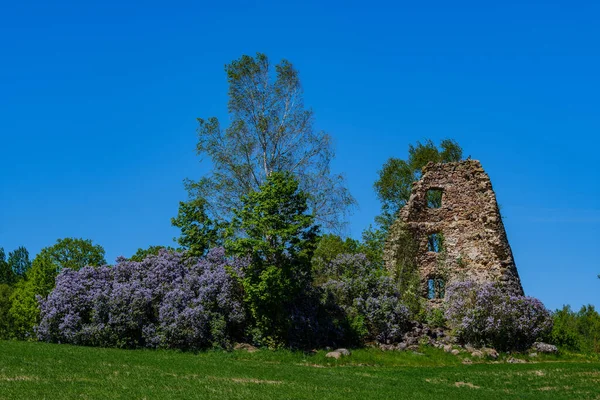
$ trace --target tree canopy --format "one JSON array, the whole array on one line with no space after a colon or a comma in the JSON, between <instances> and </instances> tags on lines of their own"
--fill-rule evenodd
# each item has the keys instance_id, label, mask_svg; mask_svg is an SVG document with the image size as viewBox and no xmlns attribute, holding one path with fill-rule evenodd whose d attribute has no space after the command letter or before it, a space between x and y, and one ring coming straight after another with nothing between
<instances>
[{"instance_id":1,"label":"tree canopy","mask_svg":"<svg viewBox=\"0 0 600 400\"><path fill-rule=\"evenodd\" d=\"M12 269L6 260L6 255L4 249L0 247L0 284L12 284L15 278L14 273Z\"/></svg>"},{"instance_id":2,"label":"tree canopy","mask_svg":"<svg viewBox=\"0 0 600 400\"><path fill-rule=\"evenodd\" d=\"M15 276L20 278L25 276L27 272L31 267L31 262L29 258L29 251L24 247L22 246L9 253L8 258L8 265L12 270Z\"/></svg>"},{"instance_id":3,"label":"tree canopy","mask_svg":"<svg viewBox=\"0 0 600 400\"><path fill-rule=\"evenodd\" d=\"M408 202L412 188L412 183L420 179L422 168L430 162L443 163L459 161L463 159L462 149L456 141L449 139L441 140L439 148L430 140L426 140L425 143L418 142L414 145L409 145L408 158L405 160L393 157L388 160L378 174L378 178L374 185L378 197L382 204L382 214L376 218L378 223L385 231L394 222L400 209Z\"/></svg>"},{"instance_id":4,"label":"tree canopy","mask_svg":"<svg viewBox=\"0 0 600 400\"><path fill-rule=\"evenodd\" d=\"M139 248L134 255L129 258L130 261L141 262L145 260L149 256L155 256L159 255L160 251L164 250L170 253L178 252L182 249L176 249L169 246L156 245L152 245L146 248Z\"/></svg>"},{"instance_id":5,"label":"tree canopy","mask_svg":"<svg viewBox=\"0 0 600 400\"><path fill-rule=\"evenodd\" d=\"M42 249L37 257L48 257L48 260L54 264L57 274L64 268L69 268L73 270L78 270L86 266L100 266L107 263L104 258L105 252L103 247L99 245L94 245L90 239L67 238L63 239L58 239L56 243L52 246Z\"/></svg>"},{"instance_id":6,"label":"tree canopy","mask_svg":"<svg viewBox=\"0 0 600 400\"><path fill-rule=\"evenodd\" d=\"M253 318L254 328L253 336L256 341L275 346L286 342L286 337L290 323L290 307L312 283L311 266L311 259L317 244L318 227L314 223L314 217L308 213L307 195L299 189L299 183L288 173L271 173L259 190L243 197L243 206L236 210L230 231L240 231L244 234L227 241L226 245L230 252L245 257L249 256L251 261L249 266L245 268L240 279L245 295L245 301Z\"/></svg>"},{"instance_id":7,"label":"tree canopy","mask_svg":"<svg viewBox=\"0 0 600 400\"><path fill-rule=\"evenodd\" d=\"M228 110L231 122L224 130L216 117L206 119L198 118L198 138L197 151L199 155L208 157L212 165L212 172L198 181L187 180L186 186L192 198L205 199L208 210L214 218L229 220L232 209L240 209L242 196L258 190L272 172L289 172L297 177L301 190L309 195L307 199L310 211L324 228L339 228L343 223L343 217L355 202L345 186L343 176L331 174L330 165L334 153L330 137L327 133L313 129L314 111L304 108L303 95L298 72L289 61L283 60L272 68L266 55L259 53L254 57L245 55L225 66L229 88Z\"/></svg>"},{"instance_id":8,"label":"tree canopy","mask_svg":"<svg viewBox=\"0 0 600 400\"><path fill-rule=\"evenodd\" d=\"M189 255L198 257L204 255L211 247L215 247L222 244L223 224L217 220L211 219L207 212L207 203L205 199L198 197L186 202L180 202L177 217L170 219L173 226L180 228L181 232L180 238L174 238L180 246L187 251Z\"/></svg>"}]
</instances>

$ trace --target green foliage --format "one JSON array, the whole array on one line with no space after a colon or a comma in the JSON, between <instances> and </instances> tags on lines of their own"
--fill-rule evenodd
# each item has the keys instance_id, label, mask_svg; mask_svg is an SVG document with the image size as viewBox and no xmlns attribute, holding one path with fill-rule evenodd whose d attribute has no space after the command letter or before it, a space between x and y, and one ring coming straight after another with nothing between
<instances>
[{"instance_id":1,"label":"green foliage","mask_svg":"<svg viewBox=\"0 0 600 400\"><path fill-rule=\"evenodd\" d=\"M188 251L190 256L200 257L205 254L208 249L214 247L221 245L222 237L223 224L209 218L207 211L207 203L203 198L198 197L186 202L180 202L177 217L171 219L172 225L181 229L181 236L175 239L178 244Z\"/></svg>"},{"instance_id":2,"label":"green foliage","mask_svg":"<svg viewBox=\"0 0 600 400\"><path fill-rule=\"evenodd\" d=\"M382 214L375 219L385 231L396 219L399 211L409 200L412 188L412 183L420 178L422 168L430 162L439 163L453 162L462 160L462 149L455 140L446 139L441 141L439 149L430 139L423 143L417 142L416 146L409 145L409 155L407 160L391 158L385 163L374 186L378 197L382 204ZM433 198L432 201L441 200Z\"/></svg>"},{"instance_id":3,"label":"green foliage","mask_svg":"<svg viewBox=\"0 0 600 400\"><path fill-rule=\"evenodd\" d=\"M6 255L3 248L0 247L0 284L5 284L9 285L13 283L16 278L13 271L11 267L8 263L6 259Z\"/></svg>"},{"instance_id":4,"label":"green foliage","mask_svg":"<svg viewBox=\"0 0 600 400\"><path fill-rule=\"evenodd\" d=\"M34 259L32 267L27 276L26 286L31 287L33 294L45 297L51 292L55 285L55 279L58 273L57 270L62 269L57 267L57 265L49 254L43 251Z\"/></svg>"},{"instance_id":5,"label":"green foliage","mask_svg":"<svg viewBox=\"0 0 600 400\"><path fill-rule=\"evenodd\" d=\"M31 267L31 262L29 258L29 253L25 247L22 246L9 253L8 258L8 264L11 269L16 277L20 279L24 277L27 272Z\"/></svg>"},{"instance_id":6,"label":"green foliage","mask_svg":"<svg viewBox=\"0 0 600 400\"><path fill-rule=\"evenodd\" d=\"M9 312L11 305L10 297L14 288L4 283L0 283L0 339L6 339L10 338L12 330L12 326L10 317Z\"/></svg>"},{"instance_id":7,"label":"green foliage","mask_svg":"<svg viewBox=\"0 0 600 400\"><path fill-rule=\"evenodd\" d=\"M362 240L358 251L365 254L368 260L375 266L383 269L383 252L386 236L385 230L373 228L371 225L362 233Z\"/></svg>"},{"instance_id":8,"label":"green foliage","mask_svg":"<svg viewBox=\"0 0 600 400\"><path fill-rule=\"evenodd\" d=\"M229 88L228 108L231 124L223 131L217 118L199 119L197 153L209 157L213 172L196 182L187 181L186 186L192 198L205 198L211 215L219 220L229 220L232 209L241 209L241 197L258 190L273 172L290 172L298 178L301 190L308 194L307 202L317 221L328 228L340 227L344 214L355 202L344 185L344 177L330 173L330 163L334 155L330 136L324 132L313 130L313 111L304 107L303 94L298 72L288 60L282 60L273 70L266 55L259 53L254 57L245 55L225 66Z\"/></svg>"},{"instance_id":9,"label":"green foliage","mask_svg":"<svg viewBox=\"0 0 600 400\"><path fill-rule=\"evenodd\" d=\"M104 256L106 251L99 245L93 245L92 241L88 239L70 238L58 239L56 243L52 246L42 249L38 256L47 257L51 263L55 265L55 276L63 269L68 268L74 270L78 270L86 266L100 266L106 264Z\"/></svg>"},{"instance_id":10,"label":"green foliage","mask_svg":"<svg viewBox=\"0 0 600 400\"><path fill-rule=\"evenodd\" d=\"M351 343L364 345L364 339L369 338L370 334L367 323L365 320L365 316L362 314L354 312L350 312L346 317L348 322L348 330L351 335Z\"/></svg>"},{"instance_id":11,"label":"green foliage","mask_svg":"<svg viewBox=\"0 0 600 400\"><path fill-rule=\"evenodd\" d=\"M35 337L33 328L39 318L39 310L33 283L24 280L19 280L9 299L11 306L9 310L9 319L11 323L11 336L23 340L33 340Z\"/></svg>"},{"instance_id":12,"label":"green foliage","mask_svg":"<svg viewBox=\"0 0 600 400\"><path fill-rule=\"evenodd\" d=\"M393 231L389 232L394 236L396 253L392 256L395 264L389 271L397 283L402 302L408 307L412 315L419 315L422 311L422 297L421 278L418 269L416 258L418 250L418 246L412 232L403 224L397 224L392 227Z\"/></svg>"},{"instance_id":13,"label":"green foliage","mask_svg":"<svg viewBox=\"0 0 600 400\"><path fill-rule=\"evenodd\" d=\"M146 257L151 256L155 256L159 254L160 250L165 250L169 252L180 251L171 247L162 246L150 246L144 249L139 248L134 255L129 258L129 260L137 262L142 262Z\"/></svg>"},{"instance_id":14,"label":"green foliage","mask_svg":"<svg viewBox=\"0 0 600 400\"><path fill-rule=\"evenodd\" d=\"M572 311L570 306L565 306L554 313L554 326L551 335L553 343L557 345L573 351L579 351L587 353L600 353L600 315L595 309L593 305L588 305L583 307L577 312Z\"/></svg>"},{"instance_id":15,"label":"green foliage","mask_svg":"<svg viewBox=\"0 0 600 400\"><path fill-rule=\"evenodd\" d=\"M431 190L431 189L426 192L426 196L427 206L430 208L437 208L441 207L442 203L443 192L440 190L435 189Z\"/></svg>"},{"instance_id":16,"label":"green foliage","mask_svg":"<svg viewBox=\"0 0 600 400\"><path fill-rule=\"evenodd\" d=\"M242 235L227 241L226 246L231 253L251 257L251 265L245 269L243 276L239 278L244 290L246 304L255 324L253 334L255 341L272 346L280 345L286 342L286 333L290 327L289 307L310 287L312 279L310 262L316 246L318 230L312 215L308 214L307 195L299 190L299 183L288 173L272 173L260 190L243 197L243 208L236 210L229 232L241 231Z\"/></svg>"},{"instance_id":17,"label":"green foliage","mask_svg":"<svg viewBox=\"0 0 600 400\"><path fill-rule=\"evenodd\" d=\"M42 249L33 262L24 279L18 282L10 298L11 304L9 315L12 322L13 336L22 339L34 338L34 327L39 321L39 309L37 297L46 297L51 292L55 285L55 278L62 269L67 268L74 270L78 270L86 266L99 266L106 263L104 256L105 252L101 245L93 245L91 240L67 238L57 240L56 244Z\"/></svg>"},{"instance_id":18,"label":"green foliage","mask_svg":"<svg viewBox=\"0 0 600 400\"><path fill-rule=\"evenodd\" d=\"M381 269L383 268L383 248L385 241L385 233L380 229L375 229L371 226L362 233L362 241L349 238L343 239L339 236L334 234L324 234L320 239L312 261L315 278L321 280L326 277L324 274L327 266L341 254L364 254L372 266Z\"/></svg>"},{"instance_id":19,"label":"green foliage","mask_svg":"<svg viewBox=\"0 0 600 400\"><path fill-rule=\"evenodd\" d=\"M425 323L432 327L442 327L440 328L446 327L446 320L444 315L444 311L440 308L428 307L423 307L424 313L422 318Z\"/></svg>"},{"instance_id":20,"label":"green foliage","mask_svg":"<svg viewBox=\"0 0 600 400\"><path fill-rule=\"evenodd\" d=\"M316 279L324 274L325 274L325 268L335 259L341 254L357 254L361 245L358 241L350 238L343 239L339 236L334 234L325 234L320 237L312 259L313 272Z\"/></svg>"},{"instance_id":21,"label":"green foliage","mask_svg":"<svg viewBox=\"0 0 600 400\"><path fill-rule=\"evenodd\" d=\"M39 310L37 298L38 295L44 297L48 295L54 287L57 267L52 261L48 253L41 252L34 260L31 268L27 275L27 279L18 282L10 298L11 305L9 315L12 322L12 333L14 337L21 339L33 339L34 335L33 328L39 321Z\"/></svg>"}]
</instances>

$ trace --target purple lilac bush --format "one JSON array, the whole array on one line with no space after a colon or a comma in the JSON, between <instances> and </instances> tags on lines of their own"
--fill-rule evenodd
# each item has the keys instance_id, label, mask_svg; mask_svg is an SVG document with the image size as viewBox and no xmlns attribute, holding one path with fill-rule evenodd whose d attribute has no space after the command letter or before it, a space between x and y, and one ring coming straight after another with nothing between
<instances>
[{"instance_id":1,"label":"purple lilac bush","mask_svg":"<svg viewBox=\"0 0 600 400\"><path fill-rule=\"evenodd\" d=\"M450 327L454 329L459 340L464 343L483 346L491 346L503 351L528 349L536 340L546 338L551 331L553 323L551 315L540 300L531 297L523 296L513 296L503 291L501 285L490 283L479 285L471 281L453 283L448 286L446 297L447 301L445 315Z\"/></svg>"},{"instance_id":2,"label":"purple lilac bush","mask_svg":"<svg viewBox=\"0 0 600 400\"><path fill-rule=\"evenodd\" d=\"M393 280L379 268L370 263L364 254L341 254L327 266L327 273L330 277L322 286L326 293L343 312L348 321L353 334L359 341L376 340L382 343L398 342L410 326L410 314L408 308L402 304L396 285Z\"/></svg>"},{"instance_id":3,"label":"purple lilac bush","mask_svg":"<svg viewBox=\"0 0 600 400\"><path fill-rule=\"evenodd\" d=\"M215 346L228 346L234 338L241 336L246 318L237 284L228 272L230 268L240 275L248 260L237 258L226 258L223 248L214 248L202 259L188 258L181 253L162 251L157 256L150 256L140 262L131 261L121 258L114 267L84 268L78 271L64 269L56 279L56 286L47 299L40 299L41 319L37 331L38 339L43 341L95 346L170 348L189 349L193 350Z\"/></svg>"}]
</instances>

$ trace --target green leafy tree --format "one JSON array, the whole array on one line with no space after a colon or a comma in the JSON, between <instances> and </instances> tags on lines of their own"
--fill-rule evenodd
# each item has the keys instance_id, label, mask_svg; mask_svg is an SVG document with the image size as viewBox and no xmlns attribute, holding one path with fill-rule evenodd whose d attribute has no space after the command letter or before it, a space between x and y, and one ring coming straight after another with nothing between
<instances>
[{"instance_id":1,"label":"green leafy tree","mask_svg":"<svg viewBox=\"0 0 600 400\"><path fill-rule=\"evenodd\" d=\"M390 158L379 172L379 177L374 186L378 197L382 204L382 214L375 219L385 232L395 220L400 210L409 200L412 188L412 183L420 179L422 168L430 162L439 163L453 162L462 160L462 149L455 140L446 139L441 142L439 148L429 139L423 143L419 142L415 145L409 145L408 159ZM433 202L442 200L431 198Z\"/></svg>"},{"instance_id":2,"label":"green leafy tree","mask_svg":"<svg viewBox=\"0 0 600 400\"><path fill-rule=\"evenodd\" d=\"M29 258L29 253L25 247L22 246L9 253L8 259L8 263L14 274L18 278L23 278L27 272L31 267L31 262Z\"/></svg>"},{"instance_id":3,"label":"green leafy tree","mask_svg":"<svg viewBox=\"0 0 600 400\"><path fill-rule=\"evenodd\" d=\"M104 258L105 251L102 246L93 244L91 240L66 238L59 239L55 245L42 249L33 262L31 268L26 275L26 279L19 281L11 295L11 306L9 313L13 326L13 332L15 336L22 339L33 338L34 334L34 328L39 318L38 296L45 297L51 292L55 285L55 278L62 269L67 268L78 270L86 266L99 266L107 263Z\"/></svg>"},{"instance_id":4,"label":"green leafy tree","mask_svg":"<svg viewBox=\"0 0 600 400\"><path fill-rule=\"evenodd\" d=\"M142 262L146 257L150 256L154 256L158 255L161 250L165 250L169 252L174 252L179 250L171 247L161 246L150 246L144 249L139 248L134 255L130 257L130 261Z\"/></svg>"},{"instance_id":5,"label":"green leafy tree","mask_svg":"<svg viewBox=\"0 0 600 400\"><path fill-rule=\"evenodd\" d=\"M218 220L230 220L232 209L241 209L241 198L259 190L273 172L288 172L297 177L300 189L307 194L307 205L319 224L327 228L339 228L343 223L343 216L355 202L344 185L344 178L340 175L332 175L329 164L334 156L330 135L313 129L313 111L304 107L303 94L298 72L289 61L284 60L272 68L266 55L257 52L256 58L245 55L225 66L229 88L228 109L231 123L224 130L217 118L199 119L197 152L211 160L212 173L196 182L187 181L186 186L192 198L204 199L212 217Z\"/></svg>"},{"instance_id":6,"label":"green leafy tree","mask_svg":"<svg viewBox=\"0 0 600 400\"><path fill-rule=\"evenodd\" d=\"M362 240L357 240L350 238L344 239L336 234L326 234L320 237L319 241L312 260L314 282L318 285L331 278L336 278L330 274L331 269L326 267L341 254L364 254L371 267L383 272L383 246L385 238L385 233L380 229L376 229L371 226L362 233Z\"/></svg>"},{"instance_id":7,"label":"green leafy tree","mask_svg":"<svg viewBox=\"0 0 600 400\"><path fill-rule=\"evenodd\" d=\"M242 234L226 242L227 249L234 254L251 257L250 266L246 268L240 280L244 290L245 301L254 323L253 338L258 343L275 346L286 343L290 322L289 308L312 283L311 261L317 242L318 228L314 223L314 217L308 212L307 195L300 190L299 182L288 173L271 173L258 191L254 191L243 197L242 207L234 212L235 216L230 227L230 232L241 230Z\"/></svg>"},{"instance_id":8,"label":"green leafy tree","mask_svg":"<svg viewBox=\"0 0 600 400\"><path fill-rule=\"evenodd\" d=\"M551 336L552 342L557 345L568 349L587 353L591 352L600 353L600 314L595 309L593 305L584 306L577 312L575 312L567 305L553 313L554 324Z\"/></svg>"},{"instance_id":9,"label":"green leafy tree","mask_svg":"<svg viewBox=\"0 0 600 400\"><path fill-rule=\"evenodd\" d=\"M578 313L579 321L579 331L583 338L584 346L584 350L590 352L600 353L600 314L596 311L594 305L583 305Z\"/></svg>"},{"instance_id":10,"label":"green leafy tree","mask_svg":"<svg viewBox=\"0 0 600 400\"><path fill-rule=\"evenodd\" d=\"M383 229L375 228L371 225L362 232L362 239L359 248L359 252L364 253L372 265L381 269L383 268L383 249L385 241L386 233Z\"/></svg>"},{"instance_id":11,"label":"green leafy tree","mask_svg":"<svg viewBox=\"0 0 600 400\"><path fill-rule=\"evenodd\" d=\"M40 292L49 292L54 285L54 281L49 279L49 275L47 271L52 265L49 266L37 256L33 262L32 271L29 272L36 276L34 279L23 279L19 280L10 296L10 308L8 312L9 318L11 325L11 336L21 340L30 339L34 339L35 333L33 328L38 321L40 312L36 295ZM39 271L43 269L45 273Z\"/></svg>"},{"instance_id":12,"label":"green leafy tree","mask_svg":"<svg viewBox=\"0 0 600 400\"><path fill-rule=\"evenodd\" d=\"M338 235L332 234L324 234L319 238L317 246L312 259L313 272L316 278L319 278L324 272L326 266L334 260L341 254L356 254L361 244L356 240L349 238L344 239Z\"/></svg>"},{"instance_id":13,"label":"green leafy tree","mask_svg":"<svg viewBox=\"0 0 600 400\"><path fill-rule=\"evenodd\" d=\"M102 246L93 244L91 240L87 239L70 238L58 239L57 243L52 246L42 249L40 254L44 256L48 256L51 262L55 265L57 275L63 268L68 268L74 270L78 270L86 266L100 266L106 264L105 255L105 251Z\"/></svg>"},{"instance_id":14,"label":"green leafy tree","mask_svg":"<svg viewBox=\"0 0 600 400\"><path fill-rule=\"evenodd\" d=\"M551 335L551 339L554 344L569 349L569 350L580 351L582 344L582 339L579 331L578 330L578 321L577 314L573 311L569 305L565 305L562 309L556 310L553 314L553 329Z\"/></svg>"},{"instance_id":15,"label":"green leafy tree","mask_svg":"<svg viewBox=\"0 0 600 400\"><path fill-rule=\"evenodd\" d=\"M203 198L197 197L187 202L179 202L179 209L177 217L171 220L172 225L181 229L181 233L180 237L175 239L180 246L187 250L189 255L196 256L201 256L205 254L208 249L221 244L223 233L224 224L210 218L207 212L207 203Z\"/></svg>"},{"instance_id":16,"label":"green leafy tree","mask_svg":"<svg viewBox=\"0 0 600 400\"><path fill-rule=\"evenodd\" d=\"M15 276L13 271L6 259L6 255L3 248L0 247L0 284L4 284L11 285L15 280Z\"/></svg>"},{"instance_id":17,"label":"green leafy tree","mask_svg":"<svg viewBox=\"0 0 600 400\"><path fill-rule=\"evenodd\" d=\"M14 288L4 283L0 283L0 339L9 339L12 334L12 327L9 312L11 305L10 297Z\"/></svg>"}]
</instances>

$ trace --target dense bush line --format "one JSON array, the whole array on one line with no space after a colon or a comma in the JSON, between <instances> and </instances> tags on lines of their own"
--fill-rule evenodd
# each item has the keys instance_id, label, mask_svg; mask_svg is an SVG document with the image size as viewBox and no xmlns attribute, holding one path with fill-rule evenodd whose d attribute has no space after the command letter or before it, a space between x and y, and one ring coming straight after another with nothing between
<instances>
[{"instance_id":1,"label":"dense bush line","mask_svg":"<svg viewBox=\"0 0 600 400\"><path fill-rule=\"evenodd\" d=\"M161 250L158 255L150 255L141 262L122 259L113 267L86 267L78 271L65 269L57 276L55 288L46 299L40 298L41 320L37 330L39 340L53 342L95 346L169 348L195 350L212 347L228 347L235 341L249 340L259 344L265 344L244 307L243 285L239 281L250 266L249 259L226 257L224 248L216 248L200 259L187 258L181 253ZM369 340L387 342L399 340L410 326L410 316L407 308L400 303L394 282L379 269L374 267L363 254L342 254L330 263L327 270L331 275L330 279L317 287L308 288L286 311L288 320L285 325L287 344L296 347L323 346L329 344L350 344L359 345Z\"/></svg>"},{"instance_id":2,"label":"dense bush line","mask_svg":"<svg viewBox=\"0 0 600 400\"><path fill-rule=\"evenodd\" d=\"M41 299L41 320L37 331L38 339L45 341L95 346L136 347L198 349L214 346L227 346L231 344L231 339L240 337L245 317L243 306L234 279L227 269L240 274L247 261L237 258L226 258L223 248L215 248L201 259L185 259L181 253L162 251L156 256L152 255L140 262L120 259L114 267L84 268L78 271L64 269L57 278L55 288L47 299Z\"/></svg>"},{"instance_id":3,"label":"dense bush line","mask_svg":"<svg viewBox=\"0 0 600 400\"><path fill-rule=\"evenodd\" d=\"M229 348L235 341L246 341L260 346L304 348L347 345L360 346L368 342L399 343L416 319L434 326L448 326L459 341L465 344L492 346L500 350L526 350L534 341L551 339L564 347L586 351L598 351L598 314L591 306L576 314L564 309L556 313L554 332L552 315L538 299L506 294L500 284L454 283L446 289L446 304L441 308L429 308L420 296L418 271L407 251L407 266L392 272L383 269L381 254L385 233L375 230L368 231L360 242L329 235L322 236L307 205L308 197L290 173L272 173L260 189L243 197L232 221L218 224L218 229L191 229L195 241L203 245L181 251L157 246L139 250L131 259L120 258L114 266L104 265L104 250L83 239L61 239L53 246L43 249L28 267L26 251L13 252L10 264L0 251L0 271L9 284L0 282L0 337L5 337L94 346L196 350L214 347ZM210 249L217 241L225 246ZM197 214L196 210L181 217ZM202 213L202 222L209 217Z\"/></svg>"},{"instance_id":4,"label":"dense bush line","mask_svg":"<svg viewBox=\"0 0 600 400\"><path fill-rule=\"evenodd\" d=\"M168 348L195 350L213 347L230 347L235 341L248 341L260 345L310 348L331 345L362 345L367 342L391 343L400 341L415 319L452 328L459 342L494 347L500 350L526 350L535 340L547 340L569 350L587 352L600 352L600 316L593 306L585 306L577 313L566 307L551 314L537 298L507 295L498 284L478 285L469 281L456 283L447 287L446 304L442 309L424 310L418 315L404 305L398 284L378 263L361 253L340 253L334 250L326 261L321 257L313 263L313 269L318 272L312 283L304 279L302 286L289 298L278 320L283 325L269 328L286 334L279 343L269 342L249 309L244 281L252 263L252 258L227 255L224 247L210 249L206 256L196 257L169 249L159 249L136 261L120 258L115 266L85 267L78 270L63 267L56 279L56 287L46 296L38 295L21 319L36 321L35 337L44 341L94 346ZM0 337L33 338L29 331L18 330L25 323L10 316L16 304L29 304L35 294L21 289L31 287L32 277L17 282L15 286L0 284ZM274 268L268 267L266 275L257 281L259 288ZM358 251L358 247L346 246L339 250ZM277 301L279 294L263 292L272 296L269 301ZM287 290L284 281L279 292Z\"/></svg>"},{"instance_id":5,"label":"dense bush line","mask_svg":"<svg viewBox=\"0 0 600 400\"><path fill-rule=\"evenodd\" d=\"M554 313L554 327L552 333L552 340L555 344L572 351L600 353L600 315L593 305L584 306L577 312L573 311L569 306L565 306Z\"/></svg>"}]
</instances>

